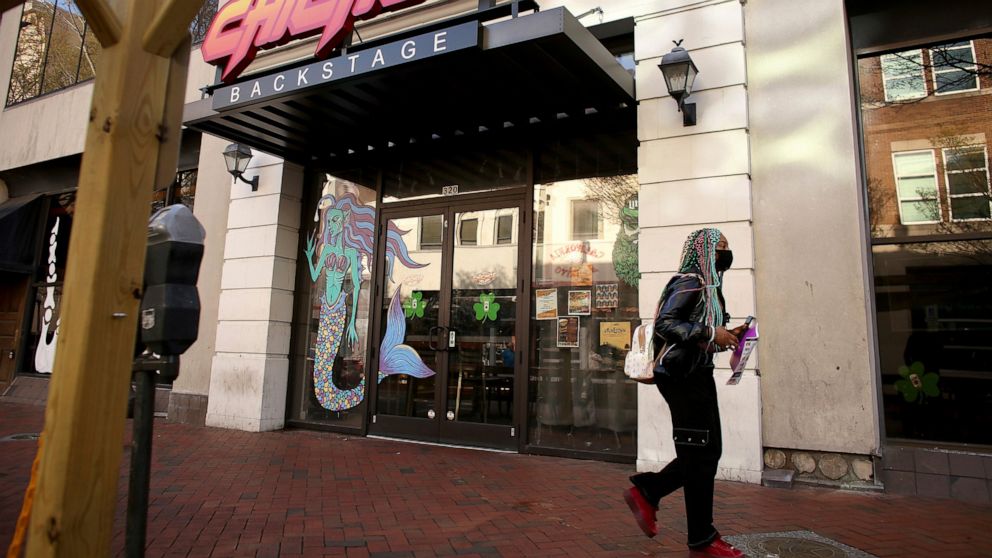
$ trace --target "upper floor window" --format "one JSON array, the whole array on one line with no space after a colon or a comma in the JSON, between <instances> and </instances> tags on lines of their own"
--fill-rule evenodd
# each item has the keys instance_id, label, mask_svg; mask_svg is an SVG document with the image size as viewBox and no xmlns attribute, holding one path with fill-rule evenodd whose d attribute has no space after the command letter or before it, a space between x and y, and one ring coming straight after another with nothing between
<instances>
[{"instance_id":1,"label":"upper floor window","mask_svg":"<svg viewBox=\"0 0 992 558\"><path fill-rule=\"evenodd\" d=\"M901 224L916 224L935 223L940 221L940 210L935 159L933 149L892 154L898 198L900 219Z\"/></svg>"},{"instance_id":2,"label":"upper floor window","mask_svg":"<svg viewBox=\"0 0 992 558\"><path fill-rule=\"evenodd\" d=\"M61 89L93 77L100 52L99 43L87 25L75 2L71 0L31 0L24 3L6 105L10 105Z\"/></svg>"},{"instance_id":3,"label":"upper floor window","mask_svg":"<svg viewBox=\"0 0 992 558\"><path fill-rule=\"evenodd\" d=\"M17 43L6 104L9 106L86 81L94 77L101 50L99 42L88 25L74 0L27 0L23 5ZM190 24L190 30L195 44L201 42L217 8L217 1L205 0L201 9Z\"/></svg>"},{"instance_id":4,"label":"upper floor window","mask_svg":"<svg viewBox=\"0 0 992 558\"><path fill-rule=\"evenodd\" d=\"M514 214L504 214L498 216L496 220L496 245L507 245L513 243L513 230Z\"/></svg>"},{"instance_id":5,"label":"upper floor window","mask_svg":"<svg viewBox=\"0 0 992 558\"><path fill-rule=\"evenodd\" d=\"M893 54L883 55L880 60L883 78L883 86L885 94L885 100L889 102L923 98L927 96L926 83L923 68L923 59L922 50L918 49Z\"/></svg>"},{"instance_id":6,"label":"upper floor window","mask_svg":"<svg viewBox=\"0 0 992 558\"><path fill-rule=\"evenodd\" d=\"M986 146L978 145L942 149L943 154L951 220L955 221L976 220L987 220L992 218L992 204L990 204L990 186L988 158Z\"/></svg>"},{"instance_id":7,"label":"upper floor window","mask_svg":"<svg viewBox=\"0 0 992 558\"><path fill-rule=\"evenodd\" d=\"M438 250L442 247L443 235L443 217L440 215L433 215L420 218L419 244L420 250Z\"/></svg>"},{"instance_id":8,"label":"upper floor window","mask_svg":"<svg viewBox=\"0 0 992 558\"><path fill-rule=\"evenodd\" d=\"M978 70L976 63L974 46L971 40L939 46L930 50L934 89L935 95L942 95L979 89Z\"/></svg>"},{"instance_id":9,"label":"upper floor window","mask_svg":"<svg viewBox=\"0 0 992 558\"><path fill-rule=\"evenodd\" d=\"M599 200L593 199L588 200L582 199L578 199L571 202L572 232L571 236L572 240L583 240L598 239L600 236L600 227Z\"/></svg>"},{"instance_id":10,"label":"upper floor window","mask_svg":"<svg viewBox=\"0 0 992 558\"><path fill-rule=\"evenodd\" d=\"M459 244L463 246L473 246L478 245L479 219L477 218L471 218L469 219L461 219L459 227Z\"/></svg>"}]
</instances>

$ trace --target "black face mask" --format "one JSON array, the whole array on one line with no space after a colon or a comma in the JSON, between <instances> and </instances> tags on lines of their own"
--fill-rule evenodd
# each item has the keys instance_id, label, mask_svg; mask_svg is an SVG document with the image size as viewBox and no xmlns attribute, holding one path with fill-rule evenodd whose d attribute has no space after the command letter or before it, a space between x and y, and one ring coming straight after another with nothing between
<instances>
[{"instance_id":1,"label":"black face mask","mask_svg":"<svg viewBox=\"0 0 992 558\"><path fill-rule=\"evenodd\" d=\"M731 268L733 260L733 252L730 250L718 250L715 251L715 267L717 272L724 272Z\"/></svg>"}]
</instances>

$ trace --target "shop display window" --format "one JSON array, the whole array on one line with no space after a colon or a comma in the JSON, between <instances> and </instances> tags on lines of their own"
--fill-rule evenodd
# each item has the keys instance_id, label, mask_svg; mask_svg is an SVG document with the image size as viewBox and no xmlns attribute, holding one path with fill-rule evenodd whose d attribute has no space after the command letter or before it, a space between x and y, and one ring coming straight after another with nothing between
<instances>
[{"instance_id":1,"label":"shop display window","mask_svg":"<svg viewBox=\"0 0 992 558\"><path fill-rule=\"evenodd\" d=\"M360 173L347 178L315 172L310 178L312 199L305 203L298 262L292 348L289 411L289 420L342 427L361 428L366 410L366 357L369 344L372 273L375 246L376 192Z\"/></svg>"},{"instance_id":2,"label":"shop display window","mask_svg":"<svg viewBox=\"0 0 992 558\"><path fill-rule=\"evenodd\" d=\"M865 155L881 391L885 430L888 439L910 439L929 443L992 445L992 317L992 195L989 178L989 140L992 136L992 96L968 93L992 88L992 38L976 37L899 52L863 56L858 62ZM932 78L930 91L921 88L920 74Z\"/></svg>"},{"instance_id":3,"label":"shop display window","mask_svg":"<svg viewBox=\"0 0 992 558\"><path fill-rule=\"evenodd\" d=\"M561 180L535 185L535 225L529 383L529 443L535 446L570 451L605 453L629 456L636 455L637 385L623 374L623 360L630 347L631 332L640 323L638 307L639 291L637 181L636 174Z\"/></svg>"}]
</instances>

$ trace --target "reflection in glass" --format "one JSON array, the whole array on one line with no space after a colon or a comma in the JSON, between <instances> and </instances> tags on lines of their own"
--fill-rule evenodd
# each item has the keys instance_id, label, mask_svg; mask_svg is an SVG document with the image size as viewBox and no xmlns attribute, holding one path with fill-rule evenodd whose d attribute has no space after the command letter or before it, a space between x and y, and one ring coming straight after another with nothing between
<instances>
[{"instance_id":1,"label":"reflection in glass","mask_svg":"<svg viewBox=\"0 0 992 558\"><path fill-rule=\"evenodd\" d=\"M515 208L511 210L490 210L456 214L456 221L461 223L463 232L462 241L454 247L450 328L455 335L456 346L449 351L447 405L457 421L509 425L513 424L513 385L516 344L514 334L517 316L516 286L518 278L518 251L516 245L498 245L495 233L497 220L507 218L513 222L519 219L519 211ZM472 242L466 242L464 226L472 222ZM479 231L493 231L479 236Z\"/></svg>"},{"instance_id":2,"label":"reflection in glass","mask_svg":"<svg viewBox=\"0 0 992 558\"><path fill-rule=\"evenodd\" d=\"M539 446L630 455L636 454L636 384L623 374L623 360L629 348L631 331L639 324L638 287L640 277L638 261L638 183L635 174L561 181L535 185L535 232L531 332L529 386L530 442Z\"/></svg>"},{"instance_id":3,"label":"reflection in glass","mask_svg":"<svg viewBox=\"0 0 992 558\"><path fill-rule=\"evenodd\" d=\"M878 348L886 433L890 437L953 443L992 444L992 323L992 198L990 194L987 131L992 121L992 100L986 95L952 94L977 87L976 64L988 64L992 39L979 38L896 54L861 58L858 63L867 178L867 193L872 242ZM922 88L912 92L898 85L898 75L917 80L919 75L932 76L930 98Z\"/></svg>"},{"instance_id":4,"label":"reflection in glass","mask_svg":"<svg viewBox=\"0 0 992 558\"><path fill-rule=\"evenodd\" d=\"M51 0L26 3L23 10L9 89L7 99L7 106L35 97L40 94L44 59L53 19L54 4Z\"/></svg>"}]
</instances>

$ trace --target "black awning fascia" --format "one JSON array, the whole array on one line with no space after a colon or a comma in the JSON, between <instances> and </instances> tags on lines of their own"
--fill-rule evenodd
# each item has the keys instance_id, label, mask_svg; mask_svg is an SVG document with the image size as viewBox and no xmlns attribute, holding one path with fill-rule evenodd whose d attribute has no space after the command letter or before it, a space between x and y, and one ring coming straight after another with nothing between
<instances>
[{"instance_id":1,"label":"black awning fascia","mask_svg":"<svg viewBox=\"0 0 992 558\"><path fill-rule=\"evenodd\" d=\"M0 205L0 254L0 270L27 273L32 272L35 254L43 196L39 194L30 194L9 199Z\"/></svg>"},{"instance_id":2,"label":"black awning fascia","mask_svg":"<svg viewBox=\"0 0 992 558\"><path fill-rule=\"evenodd\" d=\"M560 118L560 112L575 116L590 109L607 112L635 105L634 78L601 43L564 8L557 8L483 25L479 47L320 85L279 97L270 97L228 110L213 111L211 98L185 105L183 122L192 129L238 142L297 163L328 162L333 158L404 143L415 137L422 139L474 131L476 127L494 129L510 122L519 126L538 116L544 123ZM263 77L254 75L247 83Z\"/></svg>"}]
</instances>

